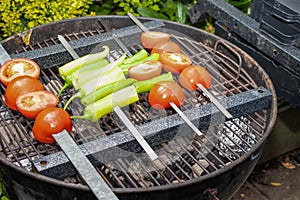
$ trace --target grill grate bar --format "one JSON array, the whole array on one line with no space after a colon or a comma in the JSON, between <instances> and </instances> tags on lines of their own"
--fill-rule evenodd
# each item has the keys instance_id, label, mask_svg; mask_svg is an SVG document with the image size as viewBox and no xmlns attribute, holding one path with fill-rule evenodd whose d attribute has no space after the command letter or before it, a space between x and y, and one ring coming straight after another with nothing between
<instances>
[{"instance_id":1,"label":"grill grate bar","mask_svg":"<svg viewBox=\"0 0 300 200\"><path fill-rule=\"evenodd\" d=\"M218 170L224 167L243 155L259 141L263 135L267 123L266 119L267 113L265 109L237 119L244 123L249 121L250 125L244 126L234 120L227 121L239 129L242 135L238 135L226 121L223 126L230 132L223 134L230 140L229 144L220 139L219 126L205 130L205 139L197 137L190 140L186 138L179 138L172 140L175 146L168 146L167 142L154 147L161 154L158 160L152 163L148 158L142 159L134 153L127 157L119 158L108 164L97 165L97 171L111 188L144 188L154 186L168 185L202 176ZM183 37L173 36L172 39L178 43L186 54L190 55L195 64L205 66L212 75L213 82L212 93L219 99L232 96L258 87L256 83L241 66L243 65L241 57L236 51L221 40L211 48L209 42L205 43L192 41ZM55 145L46 145L35 142L28 133L32 127L32 123L28 121L20 123L22 117L9 112L12 121L17 122L14 128L17 130L16 135L11 134L12 130L7 129L0 134L2 151L23 167L22 160L27 158L30 162L34 157L51 154L59 151L59 147ZM71 134L77 144L82 144L126 130L125 126L114 118L113 114L108 114L95 124L81 121L73 123L75 131ZM163 112L151 110L147 101L147 95L139 95L140 101L131 105L124 111L131 121L138 125L142 125L155 120L173 115L175 111L167 110ZM57 94L64 83L58 73L57 66L41 70L41 78L46 88ZM181 107L183 111L202 105L208 104L209 100L199 91L185 91L187 103ZM58 44L57 36L21 48L17 53L29 51ZM106 31L99 29L67 34L62 34L69 41L101 34ZM74 90L70 89L62 94L60 102L63 106ZM73 113L82 111L82 105L76 100L69 111ZM111 49L109 60L114 59L123 53L120 49ZM142 48L141 43L127 47L133 54ZM65 180L72 182L85 183L80 177L74 179L72 175ZM133 163L141 167L142 173L136 173L137 167ZM230 137L232 133L241 143ZM7 122L9 118L1 117L2 121ZM5 134L9 136L9 140L5 139ZM13 146L10 141L16 141ZM18 154L21 149L23 155ZM26 149L31 149L27 153Z\"/></svg>"}]
</instances>

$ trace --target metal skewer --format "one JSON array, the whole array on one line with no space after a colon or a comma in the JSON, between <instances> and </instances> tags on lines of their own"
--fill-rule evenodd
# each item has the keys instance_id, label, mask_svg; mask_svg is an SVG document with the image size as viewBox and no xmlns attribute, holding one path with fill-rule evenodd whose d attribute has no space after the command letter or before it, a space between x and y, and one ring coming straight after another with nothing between
<instances>
[{"instance_id":1,"label":"metal skewer","mask_svg":"<svg viewBox=\"0 0 300 200\"><path fill-rule=\"evenodd\" d=\"M198 87L210 100L225 116L225 117L229 119L233 118L233 117L220 103L205 87L204 88L202 84L198 83L197 85ZM149 31L135 16L130 13L128 13L128 15L141 29L145 32L149 32Z\"/></svg>"},{"instance_id":2,"label":"metal skewer","mask_svg":"<svg viewBox=\"0 0 300 200\"><path fill-rule=\"evenodd\" d=\"M97 199L106 200L118 200L117 196L111 190L99 174L94 167L80 149L66 130L60 132L52 135L55 140L60 147L69 159L81 176L85 181L96 197ZM0 64L3 64L5 61L10 59L9 55L0 43Z\"/></svg>"},{"instance_id":3,"label":"metal skewer","mask_svg":"<svg viewBox=\"0 0 300 200\"><path fill-rule=\"evenodd\" d=\"M170 105L177 113L187 124L198 136L203 136L204 134L190 121L187 117L178 107L174 102L170 102ZM130 13L128 13L128 15L141 29L145 32L149 32L149 30L134 16Z\"/></svg>"},{"instance_id":4,"label":"metal skewer","mask_svg":"<svg viewBox=\"0 0 300 200\"><path fill-rule=\"evenodd\" d=\"M113 108L114 112L116 113L123 123L136 139L141 146L145 151L147 153L151 160L154 160L158 158L157 154L154 151L151 147L142 136L138 131L134 125L132 123L127 117L120 107L117 106ZM78 54L73 50L67 41L63 37L59 35L58 38L60 41L71 55L74 59L75 59L79 58ZM120 43L122 42L120 41L119 41ZM127 51L130 53L128 50Z\"/></svg>"}]
</instances>

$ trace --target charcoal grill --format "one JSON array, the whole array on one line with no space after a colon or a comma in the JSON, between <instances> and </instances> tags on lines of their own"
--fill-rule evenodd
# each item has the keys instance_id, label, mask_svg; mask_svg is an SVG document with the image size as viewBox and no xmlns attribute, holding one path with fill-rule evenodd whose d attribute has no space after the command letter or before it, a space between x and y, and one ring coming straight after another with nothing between
<instances>
[{"instance_id":1,"label":"charcoal grill","mask_svg":"<svg viewBox=\"0 0 300 200\"><path fill-rule=\"evenodd\" d=\"M150 108L147 102L147 94L140 95L140 101L123 109L126 114L159 155L158 162L153 162L141 152L140 148L114 114L107 115L96 123L91 123L84 121L74 121L74 130L71 135L96 168L99 173L120 199L229 199L242 184L252 170L261 154L264 142L275 123L277 110L276 97L273 86L267 74L253 59L240 49L218 37L192 27L168 21L139 18L150 30L158 30L170 32L174 41L178 43L196 64L205 66L212 75L214 84L210 90L233 115L234 119L226 120L200 91L193 92L185 91L186 100L181 109L205 134L204 138L197 137L184 123L173 110L155 111ZM1 159L1 168L5 188L11 199L91 199L95 198L80 176L74 169L56 144L40 144L31 135L33 121L25 118L18 113L8 109L1 99ZM32 31L30 44L26 46L20 36L16 35L1 42L11 57L29 57L39 63L42 68L40 79L47 89L57 93L64 83L58 73L57 67L73 59L58 41L57 35L63 35L80 56L96 51L100 51L103 44L110 45L111 52L108 59L113 60L123 53L118 45L97 22L99 18L106 20L113 29L115 34L133 54L142 48L139 38L141 31L127 16L101 16L70 19L36 27ZM72 114L83 111L80 103L75 102L68 111ZM62 95L60 106L63 106L73 91L70 89ZM6 88L2 87L1 94Z\"/></svg>"}]
</instances>

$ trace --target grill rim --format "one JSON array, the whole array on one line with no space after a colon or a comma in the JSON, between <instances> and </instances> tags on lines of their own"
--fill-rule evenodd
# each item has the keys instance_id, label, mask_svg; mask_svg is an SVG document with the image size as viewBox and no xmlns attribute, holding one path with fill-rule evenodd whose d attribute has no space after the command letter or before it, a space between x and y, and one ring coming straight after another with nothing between
<instances>
[{"instance_id":1,"label":"grill rim","mask_svg":"<svg viewBox=\"0 0 300 200\"><path fill-rule=\"evenodd\" d=\"M255 66L266 82L267 89L271 92L272 96L272 107L267 111L270 111L267 119L269 122L263 135L257 143L247 152L236 160L222 168L205 175L195 178L191 180L187 180L178 183L174 183L167 185L156 186L141 188L111 188L114 192L119 193L133 193L144 192L165 191L170 189L174 189L186 187L200 182L209 179L214 178L232 169L238 165L238 164L242 163L251 157L258 149L262 147L266 139L272 130L275 124L277 116L277 98L273 84L270 79L268 75L262 67L250 56L244 51L240 48L230 42L229 42L241 56L247 58ZM39 174L27 171L23 168L19 167L8 161L1 156L0 159L0 163L13 169L18 172L37 180L38 181L42 181L45 183L53 184L57 186L62 186L67 188L72 189L87 191L91 191L86 185L69 183ZM38 26L32 30L39 29L45 26L50 26L54 24L61 23L69 22L78 20L82 20L104 18L124 18L128 19L127 16L105 15L101 16L97 16L81 17L69 19ZM158 20L170 25L176 26L180 25L182 28L191 29L197 32L207 35L212 38L219 40L224 40L224 39L216 35L211 34L204 31L195 27L190 26L166 20ZM143 17L138 17L142 22L147 21L155 20L156 19ZM1 43L5 43L12 37L18 37L18 35L15 35L2 41Z\"/></svg>"}]
</instances>

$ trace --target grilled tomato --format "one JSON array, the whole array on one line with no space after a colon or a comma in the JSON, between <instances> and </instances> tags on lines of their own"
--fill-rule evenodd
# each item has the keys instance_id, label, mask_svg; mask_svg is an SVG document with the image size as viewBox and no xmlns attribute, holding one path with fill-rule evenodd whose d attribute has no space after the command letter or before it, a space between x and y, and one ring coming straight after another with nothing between
<instances>
[{"instance_id":1,"label":"grilled tomato","mask_svg":"<svg viewBox=\"0 0 300 200\"><path fill-rule=\"evenodd\" d=\"M34 78L30 76L19 76L12 80L7 86L5 93L5 97L6 105L10 108L17 111L16 100L18 97L18 96L29 92L45 90L42 84L39 80Z\"/></svg>"},{"instance_id":2,"label":"grilled tomato","mask_svg":"<svg viewBox=\"0 0 300 200\"><path fill-rule=\"evenodd\" d=\"M165 42L169 41L170 37L170 34L162 32L154 31L151 31L147 32L143 32L141 35L141 42L144 47L151 50L155 45L161 42Z\"/></svg>"},{"instance_id":3,"label":"grilled tomato","mask_svg":"<svg viewBox=\"0 0 300 200\"><path fill-rule=\"evenodd\" d=\"M197 84L201 84L207 89L211 87L212 83L211 77L209 73L204 67L200 66L188 66L183 70L179 76L179 83L185 88L189 90L197 90Z\"/></svg>"},{"instance_id":4,"label":"grilled tomato","mask_svg":"<svg viewBox=\"0 0 300 200\"><path fill-rule=\"evenodd\" d=\"M168 72L174 73L176 74L181 73L182 70L186 67L191 65L192 64L192 60L186 55L182 53L162 53L160 56L160 60L163 65L163 69Z\"/></svg>"},{"instance_id":5,"label":"grilled tomato","mask_svg":"<svg viewBox=\"0 0 300 200\"><path fill-rule=\"evenodd\" d=\"M2 83L6 86L7 86L9 82L10 82L15 78L21 76L27 75L32 77L36 79L38 79L38 78L40 74L40 68L38 64L34 61L30 59L24 58L13 58L9 60L8 60L4 63L3 64L0 69L0 79Z\"/></svg>"},{"instance_id":6,"label":"grilled tomato","mask_svg":"<svg viewBox=\"0 0 300 200\"><path fill-rule=\"evenodd\" d=\"M58 102L58 97L53 93L49 91L33 91L35 92L31 92L20 95L16 100L16 102L17 110L23 114L25 116L29 118L34 118L44 109L48 107L53 107L57 106Z\"/></svg>"},{"instance_id":7,"label":"grilled tomato","mask_svg":"<svg viewBox=\"0 0 300 200\"><path fill-rule=\"evenodd\" d=\"M72 131L72 121L69 114L64 110L60 108L54 107L48 107L40 112L37 116L34 123L33 128L33 134L36 139L40 142L45 143L52 143L56 140L51 136L60 132L66 129L67 133Z\"/></svg>"},{"instance_id":8,"label":"grilled tomato","mask_svg":"<svg viewBox=\"0 0 300 200\"><path fill-rule=\"evenodd\" d=\"M170 102L171 102L175 103L179 108L184 102L184 98L185 98L183 89L176 83L173 81L163 81L155 84L151 89L148 95L148 100L149 104L155 109L160 110L171 107L170 106Z\"/></svg>"},{"instance_id":9,"label":"grilled tomato","mask_svg":"<svg viewBox=\"0 0 300 200\"><path fill-rule=\"evenodd\" d=\"M151 54L156 53L160 54L165 53L181 53L182 51L178 44L175 44L177 43L170 41L166 41L168 42L161 42L155 45L152 50L151 53Z\"/></svg>"}]
</instances>

